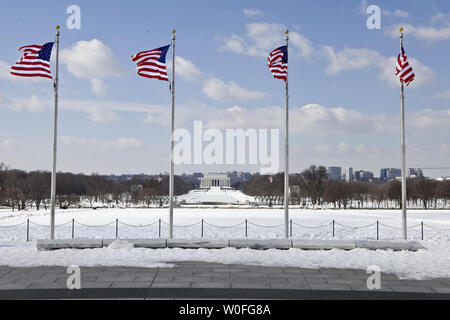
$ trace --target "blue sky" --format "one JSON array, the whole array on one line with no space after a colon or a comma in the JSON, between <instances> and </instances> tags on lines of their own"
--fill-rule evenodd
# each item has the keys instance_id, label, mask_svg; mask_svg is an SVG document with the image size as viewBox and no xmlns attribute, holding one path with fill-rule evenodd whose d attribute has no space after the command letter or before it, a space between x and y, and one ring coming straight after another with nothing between
<instances>
[{"instance_id":1,"label":"blue sky","mask_svg":"<svg viewBox=\"0 0 450 320\"><path fill-rule=\"evenodd\" d=\"M16 79L9 76L9 68L19 57L18 48L23 45L44 43L54 40L55 24L62 25L61 47L59 147L58 168L62 171L112 173L156 173L168 171L169 111L170 96L167 83L138 77L130 58L135 53L169 44L171 28L177 29L177 127L191 129L195 120L202 120L206 126L223 130L230 128L283 128L284 82L272 78L266 66L266 54L283 43L283 29L290 29L291 162L293 171L299 171L312 164L347 166L379 172L380 167L400 167L399 88L393 69L399 49L398 25L406 26L405 48L416 72L416 80L407 91L408 167L433 167L450 166L449 124L450 120L450 65L448 58L450 47L450 3L446 1L284 1L282 5L267 1L173 1L169 3L149 1L99 1L24 1L17 5L7 1L0 2L0 37L2 44L0 55L0 160L16 168L48 170L51 166L52 116L52 82ZM255 170L253 166L185 165L177 167L177 173L202 171ZM369 30L366 26L368 4L381 7L382 30ZM81 8L81 30L68 30L66 8L74 4ZM450 170L425 172L431 176L450 175Z\"/></svg>"}]
</instances>

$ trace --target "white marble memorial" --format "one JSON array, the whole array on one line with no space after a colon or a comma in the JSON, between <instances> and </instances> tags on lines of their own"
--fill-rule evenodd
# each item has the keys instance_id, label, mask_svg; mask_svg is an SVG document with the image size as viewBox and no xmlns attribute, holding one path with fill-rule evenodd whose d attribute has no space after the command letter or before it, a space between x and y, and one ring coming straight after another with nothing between
<instances>
[{"instance_id":1,"label":"white marble memorial","mask_svg":"<svg viewBox=\"0 0 450 320\"><path fill-rule=\"evenodd\" d=\"M197 189L190 191L188 194L177 197L176 201L181 204L186 205L250 205L255 202L255 198L244 194L241 191L232 189L230 179L226 174L209 174L201 179L201 186Z\"/></svg>"}]
</instances>

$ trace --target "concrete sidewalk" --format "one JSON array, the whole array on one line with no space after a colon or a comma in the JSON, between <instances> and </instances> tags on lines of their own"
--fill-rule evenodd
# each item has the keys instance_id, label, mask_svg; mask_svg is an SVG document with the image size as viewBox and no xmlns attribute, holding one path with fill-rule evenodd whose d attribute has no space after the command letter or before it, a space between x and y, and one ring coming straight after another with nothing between
<instances>
[{"instance_id":1,"label":"concrete sidewalk","mask_svg":"<svg viewBox=\"0 0 450 320\"><path fill-rule=\"evenodd\" d=\"M423 281L411 280L401 280L393 275L381 274L381 291L372 291L368 289L366 283L369 276L364 270L336 269L309 269L217 264L201 262L176 262L174 268L158 268L154 269L123 267L81 267L81 290L69 291L66 286L68 275L64 267L46 267L22 268L0 267L0 299L17 298L113 298L219 298L278 299L353 298L387 298L391 299L438 298L450 299L450 279L436 279Z\"/></svg>"}]
</instances>

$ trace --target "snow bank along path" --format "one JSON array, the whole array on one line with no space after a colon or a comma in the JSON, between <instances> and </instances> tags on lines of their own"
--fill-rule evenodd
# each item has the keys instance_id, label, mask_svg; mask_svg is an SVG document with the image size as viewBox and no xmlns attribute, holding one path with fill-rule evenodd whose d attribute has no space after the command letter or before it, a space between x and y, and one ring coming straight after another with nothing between
<instances>
[{"instance_id":1,"label":"snow bank along path","mask_svg":"<svg viewBox=\"0 0 450 320\"><path fill-rule=\"evenodd\" d=\"M293 239L320 240L336 239L341 240L377 240L377 221L379 221L379 240L401 240L401 212L394 210L360 210L356 211L334 210L310 210L292 209L291 214ZM203 237L211 239L236 239L248 237L258 239L280 239L284 237L283 210L277 209L191 209L184 208L175 210L175 238L201 238L203 229ZM116 237L116 218L119 222L118 231L119 238L133 239L167 237L168 231L168 209L103 209L97 210L82 209L78 210L58 211L56 217L56 236L59 240L72 238L72 219L74 219L74 234L76 238L110 239ZM0 210L0 241L27 241L27 219L30 219L29 240L46 239L49 233L49 218L48 211L30 211L13 213L9 210ZM409 212L409 235L411 240L422 240L421 222L424 222L424 240L450 240L450 210L434 211L415 210ZM335 220L335 237L333 237L332 220ZM159 228L159 219L161 219L161 228ZM203 228L201 224L202 218L204 221ZM247 227L244 220L248 220Z\"/></svg>"},{"instance_id":2,"label":"snow bank along path","mask_svg":"<svg viewBox=\"0 0 450 320\"><path fill-rule=\"evenodd\" d=\"M426 249L415 252L371 251L361 249L346 251L337 250L325 251L305 251L294 249L284 251L274 250L261 251L229 248L214 250L161 249L157 250L126 247L82 250L63 250L48 252L36 251L36 242L24 243L24 227L0 228L0 265L20 267L45 266L122 266L155 267L171 266L175 261L203 261L220 263L312 268L340 268L365 269L371 265L380 265L382 272L395 274L403 278L416 279L439 278L450 278L450 232L443 229L450 229L450 211L428 211L418 210L409 212L409 225L414 226L423 222L443 230L427 230L423 244ZM363 226L372 224L377 221L395 228L383 227L380 231L380 239L399 239L401 235L401 211L381 210L361 210L357 211L331 210L292 210L291 217L297 223L308 226L318 226L327 224L334 219L339 225L354 226ZM188 225L204 219L213 225L231 226L241 223L246 219L256 224L265 225L280 225L283 221L283 210L232 209L176 209L175 214L175 225ZM167 221L167 209L161 209L107 209L95 211L83 209L57 212L56 222L58 225L69 222L73 218L86 225L104 225L118 219L131 225L146 225L156 221L160 218ZM28 218L37 224L48 225L49 220L48 213L32 211L11 214L11 211L0 210L0 227L24 222ZM375 227L355 229L336 226L336 239L351 239L374 240L376 236ZM223 230L212 226L205 227L205 237L219 239L244 238L243 225ZM113 238L115 233L115 226L92 228L79 225L76 230L76 237ZM120 225L120 234L125 238L154 238L158 231L156 226L137 228ZM331 228L313 229L294 227L294 238L303 239L332 239ZM249 237L265 239L270 238L282 238L283 228L266 228L249 225ZM174 229L178 238L199 238L199 224L191 227ZM46 238L48 234L48 227L31 228L31 239ZM57 228L57 237L71 238L70 226ZM420 229L410 229L411 239L420 239Z\"/></svg>"}]
</instances>

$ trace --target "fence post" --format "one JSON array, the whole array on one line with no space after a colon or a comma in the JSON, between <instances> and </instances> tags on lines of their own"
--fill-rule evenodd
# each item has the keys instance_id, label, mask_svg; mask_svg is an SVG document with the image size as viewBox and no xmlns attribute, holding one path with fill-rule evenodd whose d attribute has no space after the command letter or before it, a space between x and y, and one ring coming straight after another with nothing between
<instances>
[{"instance_id":1,"label":"fence post","mask_svg":"<svg viewBox=\"0 0 450 320\"><path fill-rule=\"evenodd\" d=\"M423 242L424 240L424 223L422 220L421 225L421 238Z\"/></svg>"},{"instance_id":2,"label":"fence post","mask_svg":"<svg viewBox=\"0 0 450 320\"><path fill-rule=\"evenodd\" d=\"M161 219L159 219L159 238L161 238Z\"/></svg>"},{"instance_id":3,"label":"fence post","mask_svg":"<svg viewBox=\"0 0 450 320\"><path fill-rule=\"evenodd\" d=\"M245 236L247 239L248 235L248 221L246 218L245 223Z\"/></svg>"},{"instance_id":4,"label":"fence post","mask_svg":"<svg viewBox=\"0 0 450 320\"><path fill-rule=\"evenodd\" d=\"M72 239L74 239L74 224L75 220L73 218L72 220Z\"/></svg>"},{"instance_id":5,"label":"fence post","mask_svg":"<svg viewBox=\"0 0 450 320\"><path fill-rule=\"evenodd\" d=\"M26 241L29 242L29 219L27 219L27 230Z\"/></svg>"},{"instance_id":6,"label":"fence post","mask_svg":"<svg viewBox=\"0 0 450 320\"><path fill-rule=\"evenodd\" d=\"M379 240L379 222L377 219L377 240Z\"/></svg>"},{"instance_id":7,"label":"fence post","mask_svg":"<svg viewBox=\"0 0 450 320\"><path fill-rule=\"evenodd\" d=\"M202 219L201 224L201 238L205 237L204 236L204 219Z\"/></svg>"},{"instance_id":8,"label":"fence post","mask_svg":"<svg viewBox=\"0 0 450 320\"><path fill-rule=\"evenodd\" d=\"M116 219L116 239L118 239L118 230L119 232L118 227L118 219Z\"/></svg>"},{"instance_id":9,"label":"fence post","mask_svg":"<svg viewBox=\"0 0 450 320\"><path fill-rule=\"evenodd\" d=\"M290 223L290 236L292 239L293 235L293 222L291 218Z\"/></svg>"},{"instance_id":10,"label":"fence post","mask_svg":"<svg viewBox=\"0 0 450 320\"><path fill-rule=\"evenodd\" d=\"M335 221L334 219L332 224L333 234L333 239L335 236Z\"/></svg>"}]
</instances>

